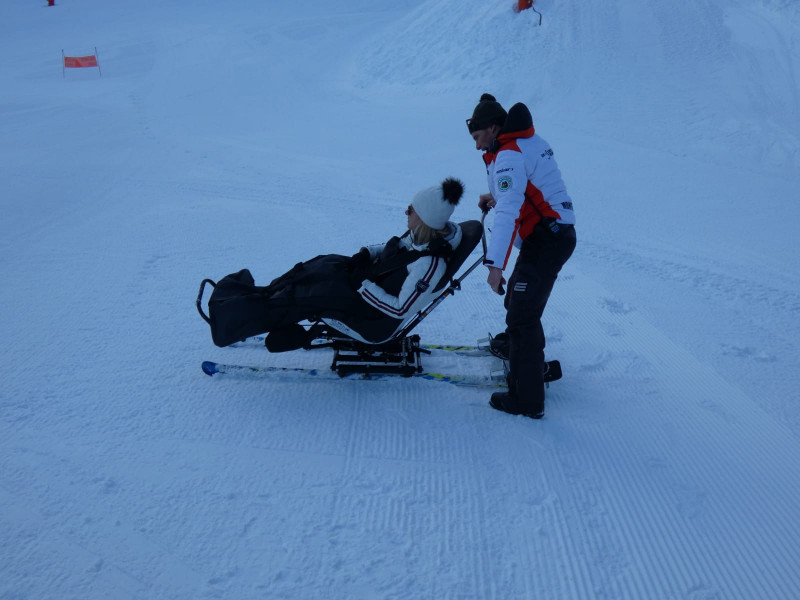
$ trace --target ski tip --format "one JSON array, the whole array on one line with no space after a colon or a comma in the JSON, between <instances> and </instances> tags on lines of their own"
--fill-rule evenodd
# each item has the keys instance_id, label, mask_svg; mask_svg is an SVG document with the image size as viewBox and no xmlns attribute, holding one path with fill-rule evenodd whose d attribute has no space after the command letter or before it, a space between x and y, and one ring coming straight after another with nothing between
<instances>
[{"instance_id":1,"label":"ski tip","mask_svg":"<svg viewBox=\"0 0 800 600\"><path fill-rule=\"evenodd\" d=\"M204 373L210 376L212 376L218 372L216 363L209 361L204 361L201 366Z\"/></svg>"}]
</instances>

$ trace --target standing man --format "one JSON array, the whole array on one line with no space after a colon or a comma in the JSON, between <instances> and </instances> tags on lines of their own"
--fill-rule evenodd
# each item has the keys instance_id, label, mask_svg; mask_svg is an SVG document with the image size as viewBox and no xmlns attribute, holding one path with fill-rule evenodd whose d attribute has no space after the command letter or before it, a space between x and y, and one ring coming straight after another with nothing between
<instances>
[{"instance_id":1,"label":"standing man","mask_svg":"<svg viewBox=\"0 0 800 600\"><path fill-rule=\"evenodd\" d=\"M488 283L496 293L503 294L504 272L513 246L519 247L520 251L508 283L508 292L504 301L507 329L492 340L493 352L509 360L508 391L493 393L489 404L497 410L538 419L544 415L544 357L545 339L541 318L559 271L572 254L576 244L575 217L572 204L549 144L535 132L530 112L524 104L516 103L507 113L491 94L483 94L467 124L477 150L482 151L487 170L490 193L481 195L478 206L484 211L495 208L494 226L484 262L489 268Z\"/></svg>"}]
</instances>

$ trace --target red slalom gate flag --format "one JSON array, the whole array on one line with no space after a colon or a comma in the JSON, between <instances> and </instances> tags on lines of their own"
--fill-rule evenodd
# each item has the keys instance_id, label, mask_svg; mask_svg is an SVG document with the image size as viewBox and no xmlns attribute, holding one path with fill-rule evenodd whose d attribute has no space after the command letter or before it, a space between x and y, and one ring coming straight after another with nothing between
<instances>
[{"instance_id":1,"label":"red slalom gate flag","mask_svg":"<svg viewBox=\"0 0 800 600\"><path fill-rule=\"evenodd\" d=\"M97 68L100 75L102 78L102 73L100 70L99 59L96 47L94 54L82 56L66 56L62 48L62 72L65 77L65 72L67 68L81 68L92 67Z\"/></svg>"},{"instance_id":2,"label":"red slalom gate flag","mask_svg":"<svg viewBox=\"0 0 800 600\"><path fill-rule=\"evenodd\" d=\"M99 67L96 55L89 55L87 56L76 57L64 56L64 68L69 68Z\"/></svg>"}]
</instances>

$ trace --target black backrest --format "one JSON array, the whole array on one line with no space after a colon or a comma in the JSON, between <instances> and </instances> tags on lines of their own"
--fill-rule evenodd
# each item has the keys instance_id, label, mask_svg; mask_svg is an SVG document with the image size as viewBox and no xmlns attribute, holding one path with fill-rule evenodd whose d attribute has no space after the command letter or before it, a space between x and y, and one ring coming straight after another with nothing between
<instances>
[{"instance_id":1,"label":"black backrest","mask_svg":"<svg viewBox=\"0 0 800 600\"><path fill-rule=\"evenodd\" d=\"M443 289L455 275L458 270L470 255L481 239L483 234L483 227L480 221L474 220L459 223L462 231L462 237L461 241L449 259L446 271L433 292L437 292Z\"/></svg>"}]
</instances>

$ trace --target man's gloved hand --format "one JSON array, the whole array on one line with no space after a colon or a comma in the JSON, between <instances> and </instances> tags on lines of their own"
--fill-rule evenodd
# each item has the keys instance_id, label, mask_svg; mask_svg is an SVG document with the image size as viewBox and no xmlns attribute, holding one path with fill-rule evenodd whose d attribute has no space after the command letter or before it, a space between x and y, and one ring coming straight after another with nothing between
<instances>
[{"instance_id":1,"label":"man's gloved hand","mask_svg":"<svg viewBox=\"0 0 800 600\"><path fill-rule=\"evenodd\" d=\"M496 202L493 197L493 196L489 193L479 195L479 201L478 205L484 214L496 206Z\"/></svg>"},{"instance_id":2,"label":"man's gloved hand","mask_svg":"<svg viewBox=\"0 0 800 600\"><path fill-rule=\"evenodd\" d=\"M350 258L347 264L348 271L354 271L364 269L368 267L373 263L368 248L363 247Z\"/></svg>"},{"instance_id":3,"label":"man's gloved hand","mask_svg":"<svg viewBox=\"0 0 800 600\"><path fill-rule=\"evenodd\" d=\"M496 267L490 266L487 281L494 292L500 295L504 295L505 293L503 286L506 282L505 278L503 277L502 270Z\"/></svg>"}]
</instances>

